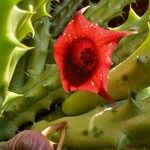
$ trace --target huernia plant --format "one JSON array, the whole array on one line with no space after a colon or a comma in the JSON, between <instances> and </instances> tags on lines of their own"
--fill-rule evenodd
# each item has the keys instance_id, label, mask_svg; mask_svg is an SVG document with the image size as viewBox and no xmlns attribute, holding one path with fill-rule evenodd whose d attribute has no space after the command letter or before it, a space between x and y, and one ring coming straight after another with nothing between
<instances>
[{"instance_id":1,"label":"huernia plant","mask_svg":"<svg viewBox=\"0 0 150 150\"><path fill-rule=\"evenodd\" d=\"M0 5L1 30L0 31L0 132L0 139L3 143L10 143L15 146L15 134L21 130L26 130L28 128L42 132L53 129L57 124L59 128L62 122L66 123L65 129L58 130L54 130L53 133L47 132L47 138L54 142L58 144L57 149L67 148L74 149L133 149L141 148L150 149L149 114L149 100L150 94L149 90L150 82L150 56L149 45L150 41L149 26L150 6L146 0L141 2L133 0L101 0L96 3L91 1L79 0L64 0L60 1L54 0L7 0L1 0ZM141 7L139 5L139 10L144 10L143 16L139 16L132 8L133 5L130 5L129 13L123 8L128 5L133 3L146 4ZM124 10L128 17L122 25L119 19L115 22L120 25L116 27L109 26L115 17L124 15ZM23 136L22 141L16 139L17 143L26 141L24 135L25 131L19 134ZM30 136L35 140L40 140L37 135ZM113 108L110 103L113 100L117 108ZM47 143L50 150L54 148ZM81 11L86 6L85 12ZM30 126L34 123L33 127Z\"/></svg>"}]
</instances>

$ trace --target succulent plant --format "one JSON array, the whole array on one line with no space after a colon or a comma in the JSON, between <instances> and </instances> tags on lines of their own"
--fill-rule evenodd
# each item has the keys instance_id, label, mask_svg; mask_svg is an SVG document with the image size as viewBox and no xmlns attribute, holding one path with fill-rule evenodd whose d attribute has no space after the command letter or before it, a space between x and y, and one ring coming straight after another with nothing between
<instances>
[{"instance_id":1,"label":"succulent plant","mask_svg":"<svg viewBox=\"0 0 150 150\"><path fill-rule=\"evenodd\" d=\"M1 16L3 24L1 26L1 38L2 44L0 44L0 62L1 66L0 97L0 108L1 116L0 120L1 131L3 134L0 139L7 139L13 136L19 127L21 125L28 122L34 122L35 115L41 110L45 109L48 110L52 101L65 95L61 87L59 78L57 68L55 64L46 64L47 60L47 56L50 52L48 51L49 47L49 43L53 44L53 39L50 37L54 34L49 33L50 27L54 25L56 21L50 22L50 15L46 12L50 10L47 5L51 6L53 1L42 0L34 1L20 1L10 0L9 2L3 1L0 2ZM81 2L76 1L69 7L63 6L67 3L65 1L60 7L57 16L60 17L59 12L65 12L70 10L70 18L73 13L79 6ZM6 121L8 126L5 128ZM69 17L65 22L69 21ZM75 8L72 11L72 6ZM55 9L54 13L57 11ZM30 51L27 53L28 49ZM60 92L55 92L55 90ZM41 101L45 103L39 102Z\"/></svg>"},{"instance_id":2,"label":"succulent plant","mask_svg":"<svg viewBox=\"0 0 150 150\"><path fill-rule=\"evenodd\" d=\"M0 16L1 20L0 27L0 115L0 140L7 145L9 142L15 145L16 133L25 128L27 123L34 124L30 129L41 131L48 128L53 127L61 122L67 123L67 128L61 132L58 130L46 136L54 142L59 143L58 150L62 147L70 149L116 149L120 150L145 149L150 149L150 132L149 128L150 124L149 118L150 102L150 78L150 27L149 23L150 13L150 4L143 15L139 16L132 8L132 4L130 7L127 20L122 24L116 27L110 27L108 23L118 16L123 16L124 7L127 5L140 2L133 0L101 0L96 3L91 1L79 0L6 0L0 0ZM110 104L107 100L95 94L86 91L82 92L80 91L65 93L59 75L59 69L55 62L53 54L53 47L55 42L63 32L76 13L80 9L85 12L83 14L85 18L97 26L104 28L113 32L124 31L137 33L123 38L118 44L112 58L113 65L108 75L108 93L112 98L114 105Z\"/></svg>"},{"instance_id":3,"label":"succulent plant","mask_svg":"<svg viewBox=\"0 0 150 150\"><path fill-rule=\"evenodd\" d=\"M149 104L150 96L150 92L149 88L145 88L147 89L141 91L137 94L135 99L131 98L122 102L118 103L116 110L110 106L100 106L88 112L78 116L73 116L61 118L55 121L51 122L45 121L46 122L41 121L33 125L32 129L40 131L47 127L60 122L65 121L67 122L67 133L65 138L64 147L68 147L70 149L113 149L117 150L140 149L149 149L150 145L150 130L149 128L150 124L150 120L148 119L150 116L149 109L150 111L150 102ZM60 132L55 132L54 134L50 134L49 137L52 141L58 141L60 137Z\"/></svg>"}]
</instances>

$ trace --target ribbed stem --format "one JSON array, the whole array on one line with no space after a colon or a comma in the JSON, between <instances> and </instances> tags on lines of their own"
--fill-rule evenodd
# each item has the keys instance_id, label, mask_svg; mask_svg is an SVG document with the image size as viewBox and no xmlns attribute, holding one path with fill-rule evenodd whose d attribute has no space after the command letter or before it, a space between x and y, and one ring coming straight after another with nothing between
<instances>
[{"instance_id":1,"label":"ribbed stem","mask_svg":"<svg viewBox=\"0 0 150 150\"><path fill-rule=\"evenodd\" d=\"M114 111L111 107L105 108L101 107L97 108L92 111L82 115L74 117L66 117L56 120L58 121L50 122L49 124L44 122L40 124L40 128L37 129L39 130L43 130L42 127L53 125L56 123L63 122L61 121L66 121L68 125L66 138L64 146L69 147L72 149L100 149L125 149L129 147L134 148L139 147L137 146L141 144L143 146L148 147L148 146L145 139L149 139L150 138L150 134L149 125L150 127L149 114L150 106L149 101L150 99L143 99L145 100L137 101L127 100L120 106L115 110ZM53 139L53 135L52 134L50 140L60 140L58 135L58 139L56 138L57 133L55 133L55 138L57 139ZM37 130L36 126L39 127L37 122L37 125L35 124L32 129ZM140 108L139 106L138 108L136 103L140 103Z\"/></svg>"}]
</instances>

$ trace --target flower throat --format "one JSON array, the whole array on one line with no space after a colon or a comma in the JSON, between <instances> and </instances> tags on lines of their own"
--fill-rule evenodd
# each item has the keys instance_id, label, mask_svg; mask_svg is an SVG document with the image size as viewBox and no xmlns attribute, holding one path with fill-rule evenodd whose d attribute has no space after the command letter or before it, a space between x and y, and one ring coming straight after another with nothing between
<instances>
[{"instance_id":1,"label":"flower throat","mask_svg":"<svg viewBox=\"0 0 150 150\"><path fill-rule=\"evenodd\" d=\"M80 70L85 72L86 73L92 73L93 70L94 72L97 63L97 59L96 48L94 44L93 45L92 41L86 38L82 38L78 40L73 43L71 47L71 55L72 63Z\"/></svg>"}]
</instances>

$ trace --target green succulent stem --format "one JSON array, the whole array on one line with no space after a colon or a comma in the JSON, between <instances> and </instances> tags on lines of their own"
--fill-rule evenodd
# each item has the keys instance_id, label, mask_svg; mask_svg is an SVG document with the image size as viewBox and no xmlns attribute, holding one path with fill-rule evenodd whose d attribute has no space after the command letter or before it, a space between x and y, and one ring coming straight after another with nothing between
<instances>
[{"instance_id":1,"label":"green succulent stem","mask_svg":"<svg viewBox=\"0 0 150 150\"><path fill-rule=\"evenodd\" d=\"M131 3L135 2L135 0L119 0L115 1L109 0L102 0L97 3L98 4L92 4L91 2L89 9L86 11L85 16L93 22L97 23L98 24L103 26L107 26L109 21L114 18L118 16L121 16L122 14L122 9L127 5Z\"/></svg>"},{"instance_id":2,"label":"green succulent stem","mask_svg":"<svg viewBox=\"0 0 150 150\"><path fill-rule=\"evenodd\" d=\"M49 18L45 18L47 17L43 18L42 18L35 22L34 23L34 28L36 31L34 38L30 40L30 45L36 47L30 52L29 56L27 70L28 75L28 79L36 78L37 76L41 74L45 67L46 61L47 56L49 51L48 47L51 39L51 37L49 33L49 29L50 25Z\"/></svg>"},{"instance_id":3,"label":"green succulent stem","mask_svg":"<svg viewBox=\"0 0 150 150\"><path fill-rule=\"evenodd\" d=\"M96 106L101 105L106 105L107 102L104 100L99 96L93 93L82 91L78 91L76 92L75 92L69 95L66 99L62 104L62 111L63 111L65 115L71 116L76 115L80 115L89 111L96 107Z\"/></svg>"},{"instance_id":4,"label":"green succulent stem","mask_svg":"<svg viewBox=\"0 0 150 150\"><path fill-rule=\"evenodd\" d=\"M21 1L17 0L10 0L6 2L7 1L2 0L0 3L0 8L1 12L0 17L2 22L0 26L1 29L0 34L0 42L1 40L0 49L0 76L1 76L0 81L0 94L1 100L0 105L1 105L7 95L8 87L12 78L16 65L19 60L30 48L21 43L21 40L28 34L26 33L32 32L34 36L34 30L32 26L31 19L34 14L35 14L34 11L38 9L45 1L40 0L40 2L38 6L34 1L35 10L33 6L33 9L25 10L20 9L17 5L19 1L21 4ZM27 3L29 7L30 6L30 2L26 0L26 5Z\"/></svg>"},{"instance_id":5,"label":"green succulent stem","mask_svg":"<svg viewBox=\"0 0 150 150\"><path fill-rule=\"evenodd\" d=\"M148 147L150 146L148 142L148 146L146 141L150 138L150 132L149 128L150 124L149 116L150 104L149 102L150 98L139 101L131 100L127 100L119 106L115 110L111 107L103 108L105 107L99 107L89 112L79 116L71 117L65 117L57 120L53 122L39 122L40 125L36 124L32 127L32 129L40 131L47 127L66 120L68 126L64 146L73 149L109 149L107 148L114 149L125 149L133 146L136 142L136 147L144 145ZM59 139L59 132L58 137L51 134L49 136L50 140ZM140 107L137 107L136 103L140 103ZM148 139L144 142L143 138Z\"/></svg>"},{"instance_id":6,"label":"green succulent stem","mask_svg":"<svg viewBox=\"0 0 150 150\"><path fill-rule=\"evenodd\" d=\"M47 65L45 69L40 75L33 79L28 81L22 88L17 91L18 94L12 94L7 95L7 96L1 107L1 109L0 111L2 115L5 111L11 111L14 113L19 113L25 110L31 105L32 105L38 101L39 99L43 98L49 94L49 92L51 92L57 89L61 86L56 65Z\"/></svg>"},{"instance_id":7,"label":"green succulent stem","mask_svg":"<svg viewBox=\"0 0 150 150\"><path fill-rule=\"evenodd\" d=\"M129 96L131 92L133 92L137 93L139 90L149 86L150 84L150 77L149 79L150 73L150 53L149 49L150 45L150 31L146 39L140 47L124 61L111 70L109 74L108 81L109 94L111 95L114 100L125 99Z\"/></svg>"},{"instance_id":8,"label":"green succulent stem","mask_svg":"<svg viewBox=\"0 0 150 150\"><path fill-rule=\"evenodd\" d=\"M26 60L26 55L24 55L18 62L16 67L11 81L9 86L9 90L13 92L16 92L17 93L22 87L25 83L26 74L25 76L26 68L26 64L27 58Z\"/></svg>"},{"instance_id":9,"label":"green succulent stem","mask_svg":"<svg viewBox=\"0 0 150 150\"><path fill-rule=\"evenodd\" d=\"M117 47L115 51L113 56L113 60L114 66L115 66L122 62L133 53L136 49L140 47L141 44L145 41L149 31L147 24L149 22L150 10L150 5L149 3L148 8L145 13L141 17L136 14L134 10L130 6L129 16L128 14L128 19L121 25L115 28L112 29L115 30L134 30L138 32L138 34L133 36L128 37L121 41L120 42ZM150 1L149 2L150 4Z\"/></svg>"},{"instance_id":10,"label":"green succulent stem","mask_svg":"<svg viewBox=\"0 0 150 150\"><path fill-rule=\"evenodd\" d=\"M0 54L1 52L0 59L0 77L1 75L0 82L0 95L3 99L5 98L7 89L8 83L9 78L7 74L9 62L9 60L11 56L12 49L16 46L13 40L14 39L10 39L11 35L9 32L9 27L7 25L9 22L9 20L7 19L10 14L13 7L18 1L19 0L12 0L14 1L9 0L9 1L0 2L0 6L1 12L0 17L2 22L0 26L1 29L0 34L0 42L1 40L0 49Z\"/></svg>"},{"instance_id":11,"label":"green succulent stem","mask_svg":"<svg viewBox=\"0 0 150 150\"><path fill-rule=\"evenodd\" d=\"M82 0L64 0L60 6L58 5L59 6L54 9L56 9L52 15L51 21L52 23L50 28L50 32L52 35L52 36L54 39L57 38L58 35L62 33L64 28L69 21L73 16L76 11L81 5L81 3L84 1ZM56 27L57 25L57 29Z\"/></svg>"},{"instance_id":12,"label":"green succulent stem","mask_svg":"<svg viewBox=\"0 0 150 150\"><path fill-rule=\"evenodd\" d=\"M55 91L49 93L48 95L43 98L40 99L33 104L29 105L27 106L29 107L24 106L27 109L23 109L19 112L17 113L10 111L4 113L6 114L3 114L3 117L0 117L0 140L6 140L14 136L18 130L21 125L28 123L34 123L35 121L36 114L42 110L49 110L52 103L53 102L58 100L63 100L65 96L65 94L62 88L61 88L54 90ZM19 108L19 103L18 106ZM24 104L25 106L25 103ZM22 107L23 108L23 105Z\"/></svg>"}]
</instances>

